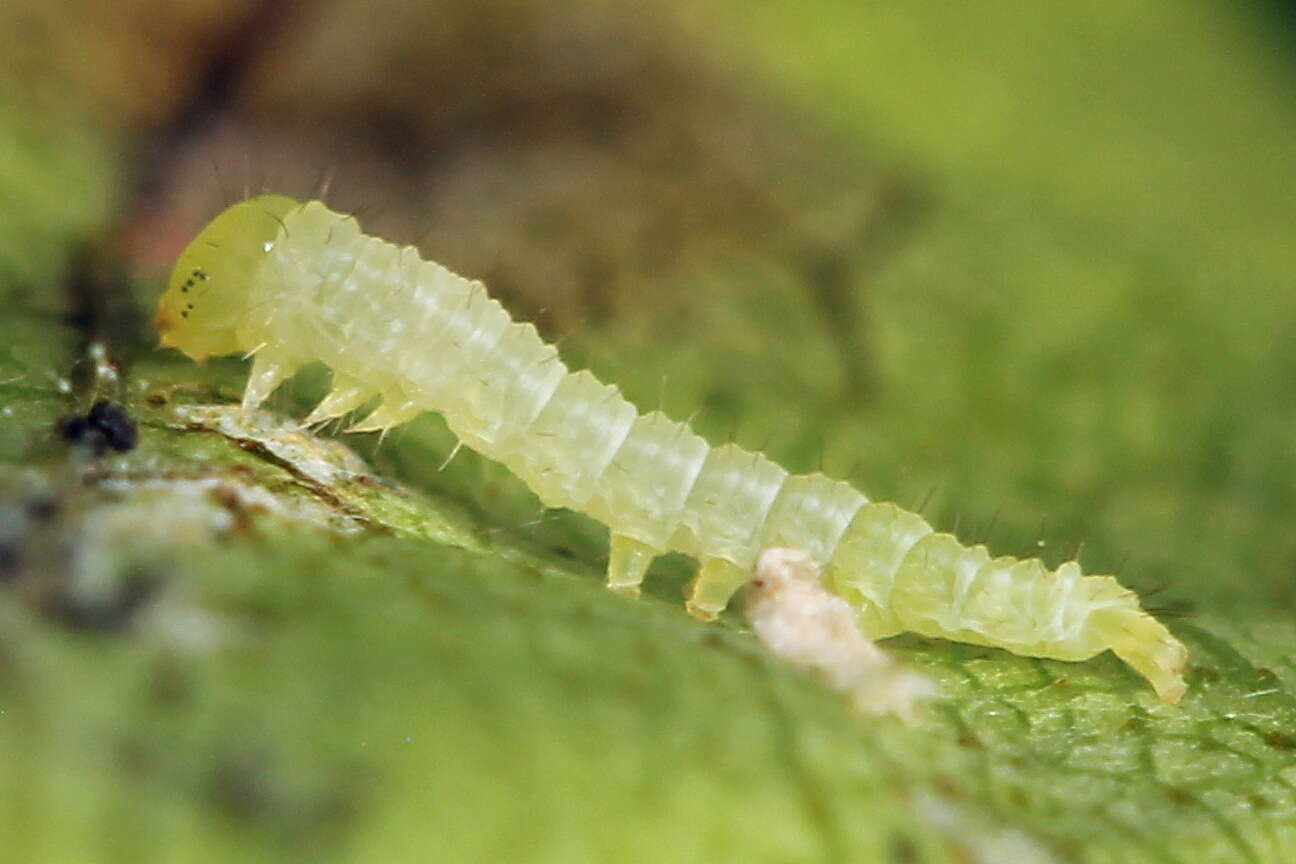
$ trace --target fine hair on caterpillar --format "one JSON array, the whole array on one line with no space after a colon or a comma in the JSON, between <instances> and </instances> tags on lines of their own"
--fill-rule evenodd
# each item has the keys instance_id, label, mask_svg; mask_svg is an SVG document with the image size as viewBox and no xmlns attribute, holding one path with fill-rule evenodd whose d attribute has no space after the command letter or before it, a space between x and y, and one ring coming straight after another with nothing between
<instances>
[{"instance_id":1,"label":"fine hair on caterpillar","mask_svg":"<svg viewBox=\"0 0 1296 864\"><path fill-rule=\"evenodd\" d=\"M762 455L731 444L715 447L659 411L643 413L588 371L571 371L529 323L514 322L479 282L470 281L406 248L363 234L356 220L313 202L267 194L231 206L205 227L180 255L154 318L164 344L197 359L234 352L254 356L242 404L251 410L304 365L320 360L333 371L332 389L306 419L307 424L338 418L377 399L378 405L350 431L384 431L430 410L441 414L461 443L508 467L549 507L565 507L588 514L611 529L607 584L622 593L636 594L653 559L670 551L691 555L701 565L687 592L687 610L700 619L714 619L750 577L761 551L775 547L798 550L817 566L823 586L850 605L862 634L874 640L904 632L1000 648L1022 655L1080 662L1109 649L1150 682L1162 700L1175 704L1185 692L1186 648L1140 606L1138 597L1110 576L1084 576L1074 559L1051 571L1038 558L993 557L983 544L967 546L896 504L870 501L851 486L820 474L793 475Z\"/></svg>"}]
</instances>

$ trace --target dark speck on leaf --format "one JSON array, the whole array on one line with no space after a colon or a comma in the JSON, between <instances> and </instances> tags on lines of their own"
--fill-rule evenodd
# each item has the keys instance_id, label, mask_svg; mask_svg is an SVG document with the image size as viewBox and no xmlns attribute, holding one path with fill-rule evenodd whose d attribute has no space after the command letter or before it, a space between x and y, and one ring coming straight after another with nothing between
<instances>
[{"instance_id":1,"label":"dark speck on leaf","mask_svg":"<svg viewBox=\"0 0 1296 864\"><path fill-rule=\"evenodd\" d=\"M94 404L86 416L72 416L61 419L58 424L58 432L66 441L84 446L95 456L103 456L109 448L123 452L133 449L137 443L137 432L135 424L122 409L105 400L100 400Z\"/></svg>"},{"instance_id":2,"label":"dark speck on leaf","mask_svg":"<svg viewBox=\"0 0 1296 864\"><path fill-rule=\"evenodd\" d=\"M961 793L957 783L951 778L942 774L938 774L933 778L932 785L937 794L948 800L957 800L961 798Z\"/></svg>"},{"instance_id":3,"label":"dark speck on leaf","mask_svg":"<svg viewBox=\"0 0 1296 864\"><path fill-rule=\"evenodd\" d=\"M20 555L16 544L8 542L0 542L0 583L8 580L17 570L20 563Z\"/></svg>"},{"instance_id":4,"label":"dark speck on leaf","mask_svg":"<svg viewBox=\"0 0 1296 864\"><path fill-rule=\"evenodd\" d=\"M893 864L917 864L920 860L919 852L913 840L903 835L897 835L892 838L890 857Z\"/></svg>"},{"instance_id":5,"label":"dark speck on leaf","mask_svg":"<svg viewBox=\"0 0 1296 864\"><path fill-rule=\"evenodd\" d=\"M1264 736L1265 743L1272 748L1282 750L1289 750L1296 749L1296 740L1289 734L1277 731L1273 731Z\"/></svg>"},{"instance_id":6,"label":"dark speck on leaf","mask_svg":"<svg viewBox=\"0 0 1296 864\"><path fill-rule=\"evenodd\" d=\"M133 449L137 442L137 432L135 424L121 408L105 400L100 400L93 405L88 415L88 420L104 433L111 448L124 452Z\"/></svg>"},{"instance_id":7,"label":"dark speck on leaf","mask_svg":"<svg viewBox=\"0 0 1296 864\"><path fill-rule=\"evenodd\" d=\"M68 442L82 446L95 456L101 456L108 451L107 437L84 417L74 416L61 419L58 424L58 432Z\"/></svg>"},{"instance_id":8,"label":"dark speck on leaf","mask_svg":"<svg viewBox=\"0 0 1296 864\"><path fill-rule=\"evenodd\" d=\"M141 571L125 574L121 583L111 595L103 597L85 597L67 591L54 598L50 610L51 616L71 628L95 632L119 632L130 625L135 615L154 595L160 581L153 573Z\"/></svg>"},{"instance_id":9,"label":"dark speck on leaf","mask_svg":"<svg viewBox=\"0 0 1296 864\"><path fill-rule=\"evenodd\" d=\"M51 495L45 494L39 494L31 498L26 502L25 509L29 518L37 522L46 522L54 518L58 513L60 509L59 501Z\"/></svg>"},{"instance_id":10,"label":"dark speck on leaf","mask_svg":"<svg viewBox=\"0 0 1296 864\"><path fill-rule=\"evenodd\" d=\"M1135 733L1141 731L1146 725L1144 721L1138 717L1130 717L1121 727L1121 731Z\"/></svg>"}]
</instances>

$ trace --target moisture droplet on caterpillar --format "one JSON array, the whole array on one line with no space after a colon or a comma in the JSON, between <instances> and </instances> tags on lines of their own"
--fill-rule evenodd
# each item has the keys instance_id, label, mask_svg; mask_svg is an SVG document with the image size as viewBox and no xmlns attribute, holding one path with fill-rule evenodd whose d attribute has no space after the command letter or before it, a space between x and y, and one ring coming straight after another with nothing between
<instances>
[{"instance_id":1,"label":"moisture droplet on caterpillar","mask_svg":"<svg viewBox=\"0 0 1296 864\"><path fill-rule=\"evenodd\" d=\"M660 412L643 413L587 371L571 372L530 323L516 323L482 286L421 258L417 251L365 235L354 218L281 196L260 196L234 205L215 218L181 253L155 318L163 343L200 360L215 354L255 354L242 405L253 409L304 364L320 360L333 371L333 389L307 419L311 423L342 416L378 397L378 407L352 429L385 430L427 411L439 412L464 444L512 469L548 507L567 507L593 516L611 529L608 585L624 593L636 593L653 558L675 550L698 558L701 567L688 590L687 609L698 618L713 619L748 580L761 551L775 547L800 550L821 569L823 585L853 608L860 632L874 640L905 631L1003 649L1022 655L1081 662L1109 648L1150 682L1163 701L1176 704L1183 695L1187 650L1111 576L1085 576L1073 560L1051 571L1038 560L991 556L984 546L967 546L892 503L872 502L847 484L821 475L792 475L763 456L729 444L716 448Z\"/></svg>"}]
</instances>

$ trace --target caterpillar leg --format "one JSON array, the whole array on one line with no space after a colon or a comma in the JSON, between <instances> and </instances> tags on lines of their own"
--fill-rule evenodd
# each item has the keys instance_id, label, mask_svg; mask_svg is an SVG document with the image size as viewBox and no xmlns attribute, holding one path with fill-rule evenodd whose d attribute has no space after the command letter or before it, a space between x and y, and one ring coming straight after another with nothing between
<instances>
[{"instance_id":1,"label":"caterpillar leg","mask_svg":"<svg viewBox=\"0 0 1296 864\"><path fill-rule=\"evenodd\" d=\"M373 391L362 387L355 383L342 378L335 378L333 388L308 416L302 421L303 425L309 426L339 417L359 407L373 395Z\"/></svg>"},{"instance_id":2,"label":"caterpillar leg","mask_svg":"<svg viewBox=\"0 0 1296 864\"><path fill-rule=\"evenodd\" d=\"M384 396L384 402L364 418L346 429L346 433L368 432L375 431L384 432L390 428L415 419L423 410L412 402L396 397Z\"/></svg>"},{"instance_id":3,"label":"caterpillar leg","mask_svg":"<svg viewBox=\"0 0 1296 864\"><path fill-rule=\"evenodd\" d=\"M749 579L748 571L723 558L704 559L697 575L686 590L686 608L690 615L704 621L714 620L726 607L733 596Z\"/></svg>"},{"instance_id":4,"label":"caterpillar leg","mask_svg":"<svg viewBox=\"0 0 1296 864\"><path fill-rule=\"evenodd\" d=\"M1182 676L1189 656L1186 647L1171 636L1165 627L1141 609L1116 607L1094 611L1090 625L1102 641L1123 661L1148 680L1162 701L1171 705L1179 703L1188 688Z\"/></svg>"},{"instance_id":5,"label":"caterpillar leg","mask_svg":"<svg viewBox=\"0 0 1296 864\"><path fill-rule=\"evenodd\" d=\"M608 588L628 596L637 596L646 573L653 559L659 555L659 551L629 536L613 533L610 539L608 574Z\"/></svg>"},{"instance_id":6,"label":"caterpillar leg","mask_svg":"<svg viewBox=\"0 0 1296 864\"><path fill-rule=\"evenodd\" d=\"M934 681L894 660L861 633L853 606L823 587L819 568L808 553L797 549L771 548L764 550L757 560L747 598L746 614L757 636L772 652L788 662L817 672L831 687L847 694L856 710L866 714L891 714L911 724L916 718L919 704L935 695Z\"/></svg>"},{"instance_id":7,"label":"caterpillar leg","mask_svg":"<svg viewBox=\"0 0 1296 864\"><path fill-rule=\"evenodd\" d=\"M242 400L242 406L245 411L254 410L281 384L299 370L300 364L287 358L263 350L255 355Z\"/></svg>"}]
</instances>

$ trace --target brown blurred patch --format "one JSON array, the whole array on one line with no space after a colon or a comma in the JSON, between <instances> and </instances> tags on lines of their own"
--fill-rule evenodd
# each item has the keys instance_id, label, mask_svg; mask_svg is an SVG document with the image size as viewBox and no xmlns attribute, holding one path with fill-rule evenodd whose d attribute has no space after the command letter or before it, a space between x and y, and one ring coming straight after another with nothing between
<instances>
[{"instance_id":1,"label":"brown blurred patch","mask_svg":"<svg viewBox=\"0 0 1296 864\"><path fill-rule=\"evenodd\" d=\"M92 0L6 0L0 7L0 73L21 89L45 99L58 100L93 109L105 123L133 130L166 120L192 96L213 58L221 54L263 7L262 0L186 0L181 4L158 0L117 0L111 4Z\"/></svg>"},{"instance_id":2,"label":"brown blurred patch","mask_svg":"<svg viewBox=\"0 0 1296 864\"><path fill-rule=\"evenodd\" d=\"M421 246L428 255L491 285L521 317L538 317L550 333L572 331L606 316L689 307L684 273L719 271L737 258L770 258L802 277L841 347L857 389L867 377L858 295L868 271L913 209L910 182L848 147L713 58L715 51L673 20L668 0L631 5L608 0L407 2L203 0L184 4L131 0L107 13L85 0L48 7L21 0L31 25L59 35L38 44L78 45L61 68L143 133L143 175L127 234L134 256L160 275L196 228L226 204L264 188L310 198L335 174L327 199L336 208L360 214L368 231Z\"/></svg>"}]
</instances>

